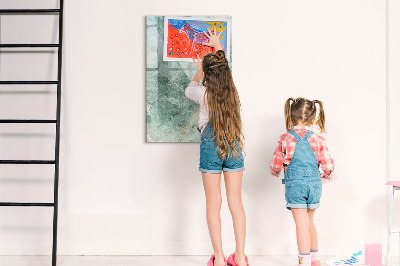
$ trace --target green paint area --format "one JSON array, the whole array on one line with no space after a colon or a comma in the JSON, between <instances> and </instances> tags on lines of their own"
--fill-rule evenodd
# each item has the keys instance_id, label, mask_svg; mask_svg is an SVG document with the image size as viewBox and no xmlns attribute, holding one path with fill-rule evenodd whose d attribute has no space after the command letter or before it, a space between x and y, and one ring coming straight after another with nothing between
<instances>
[{"instance_id":1,"label":"green paint area","mask_svg":"<svg viewBox=\"0 0 400 266\"><path fill-rule=\"evenodd\" d=\"M199 112L199 105L185 97L184 91L195 74L196 70L194 63L188 62L179 62L163 61L164 16L148 16L146 23L146 58L147 102L147 142L200 142L200 134L197 129Z\"/></svg>"}]
</instances>

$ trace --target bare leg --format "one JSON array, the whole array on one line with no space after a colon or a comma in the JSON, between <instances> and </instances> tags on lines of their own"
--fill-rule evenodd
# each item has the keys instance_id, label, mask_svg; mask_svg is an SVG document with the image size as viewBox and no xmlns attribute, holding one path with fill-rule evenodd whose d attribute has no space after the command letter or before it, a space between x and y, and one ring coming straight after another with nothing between
<instances>
[{"instance_id":1,"label":"bare leg","mask_svg":"<svg viewBox=\"0 0 400 266\"><path fill-rule=\"evenodd\" d=\"M204 187L206 198L206 214L208 227L210 236L214 251L215 257L214 266L224 266L224 255L222 247L221 230L221 220L220 216L221 202L221 191L220 186L221 174L214 174L206 173L202 172L203 185Z\"/></svg>"},{"instance_id":2,"label":"bare leg","mask_svg":"<svg viewBox=\"0 0 400 266\"><path fill-rule=\"evenodd\" d=\"M313 219L316 209L307 209L307 211L310 223L310 230L309 228L310 234L310 238L311 242L310 249L313 250L318 250L318 243L317 232L314 224Z\"/></svg>"},{"instance_id":3,"label":"bare leg","mask_svg":"<svg viewBox=\"0 0 400 266\"><path fill-rule=\"evenodd\" d=\"M246 218L242 202L241 192L242 188L242 183L243 171L238 172L224 172L224 177L225 181L228 204L230 212L232 216L235 236L236 244L235 256L234 260L237 265L242 266L246 266L247 264L245 260L245 252L244 254L246 231Z\"/></svg>"},{"instance_id":4,"label":"bare leg","mask_svg":"<svg viewBox=\"0 0 400 266\"><path fill-rule=\"evenodd\" d=\"M291 208L292 212L296 225L296 232L298 248L299 253L302 254L310 253L311 242L310 235L310 222L309 217L307 213L307 209L297 209Z\"/></svg>"}]
</instances>

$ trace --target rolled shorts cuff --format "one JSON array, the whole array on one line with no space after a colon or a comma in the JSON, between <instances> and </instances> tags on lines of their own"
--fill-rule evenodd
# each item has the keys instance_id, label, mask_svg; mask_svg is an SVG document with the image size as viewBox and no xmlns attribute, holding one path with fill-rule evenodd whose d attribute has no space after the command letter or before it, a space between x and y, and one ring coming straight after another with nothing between
<instances>
[{"instance_id":1,"label":"rolled shorts cuff","mask_svg":"<svg viewBox=\"0 0 400 266\"><path fill-rule=\"evenodd\" d=\"M314 204L308 204L308 209L315 209L319 207L321 205L318 203Z\"/></svg>"},{"instance_id":2,"label":"rolled shorts cuff","mask_svg":"<svg viewBox=\"0 0 400 266\"><path fill-rule=\"evenodd\" d=\"M228 172L239 172L245 170L245 169L244 165L243 167L231 169L232 168L223 168L223 170L221 171Z\"/></svg>"},{"instance_id":3,"label":"rolled shorts cuff","mask_svg":"<svg viewBox=\"0 0 400 266\"><path fill-rule=\"evenodd\" d=\"M222 173L222 170L210 170L202 168L199 168L200 173L201 172L214 174L218 174Z\"/></svg>"},{"instance_id":4,"label":"rolled shorts cuff","mask_svg":"<svg viewBox=\"0 0 400 266\"><path fill-rule=\"evenodd\" d=\"M296 209L306 209L308 208L307 204L295 204L287 203L286 206L287 209L290 210L293 208Z\"/></svg>"},{"instance_id":5,"label":"rolled shorts cuff","mask_svg":"<svg viewBox=\"0 0 400 266\"><path fill-rule=\"evenodd\" d=\"M294 208L295 209L315 209L319 207L320 205L319 203L313 204L295 204L287 203L286 206L286 208L290 210L290 209Z\"/></svg>"}]
</instances>

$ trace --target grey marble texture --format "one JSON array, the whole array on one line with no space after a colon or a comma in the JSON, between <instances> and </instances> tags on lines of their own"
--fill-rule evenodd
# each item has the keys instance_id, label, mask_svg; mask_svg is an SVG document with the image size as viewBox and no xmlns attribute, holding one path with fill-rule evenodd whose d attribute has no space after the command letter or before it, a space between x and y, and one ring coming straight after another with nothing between
<instances>
[{"instance_id":1,"label":"grey marble texture","mask_svg":"<svg viewBox=\"0 0 400 266\"><path fill-rule=\"evenodd\" d=\"M146 20L146 68L147 112L146 122L147 128L147 142L200 142L200 135L197 129L198 124L199 106L195 103L185 97L184 91L196 72L196 68L193 62L169 62L163 61L164 16L148 16Z\"/></svg>"}]
</instances>

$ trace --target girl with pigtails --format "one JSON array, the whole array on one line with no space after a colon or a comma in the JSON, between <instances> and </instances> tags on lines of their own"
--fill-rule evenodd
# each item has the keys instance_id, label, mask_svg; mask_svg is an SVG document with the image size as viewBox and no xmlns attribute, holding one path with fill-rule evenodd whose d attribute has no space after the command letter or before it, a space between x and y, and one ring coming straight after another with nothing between
<instances>
[{"instance_id":1,"label":"girl with pigtails","mask_svg":"<svg viewBox=\"0 0 400 266\"><path fill-rule=\"evenodd\" d=\"M325 116L322 102L318 100L310 100L302 98L288 98L285 104L285 119L287 132L280 137L270 165L271 174L278 177L283 167L284 173L285 195L287 209L291 210L296 226L296 231L298 250L298 266L320 266L320 261L318 255L318 245L317 232L313 220L314 215L316 210L319 206L322 189L322 183L321 179L331 179L334 168L334 162L329 153L325 141L323 137L314 133L310 127L316 123L322 133L325 132ZM317 120L317 104L319 107L319 112Z\"/></svg>"}]
</instances>

